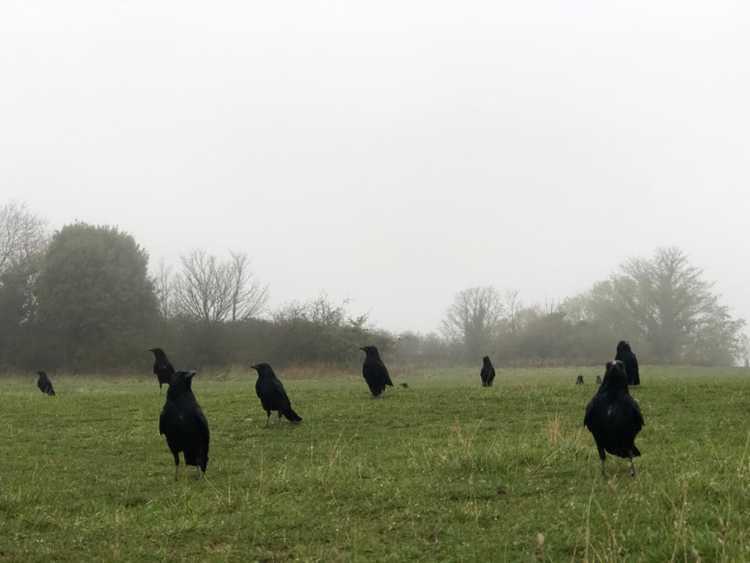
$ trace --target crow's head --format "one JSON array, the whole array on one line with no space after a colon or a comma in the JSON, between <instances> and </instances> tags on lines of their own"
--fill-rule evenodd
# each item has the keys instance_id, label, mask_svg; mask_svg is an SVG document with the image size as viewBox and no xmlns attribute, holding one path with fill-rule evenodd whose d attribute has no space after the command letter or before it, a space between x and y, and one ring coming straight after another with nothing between
<instances>
[{"instance_id":1,"label":"crow's head","mask_svg":"<svg viewBox=\"0 0 750 563\"><path fill-rule=\"evenodd\" d=\"M490 363L490 358L488 356L484 356L483 359L483 363L486 365Z\"/></svg>"},{"instance_id":2,"label":"crow's head","mask_svg":"<svg viewBox=\"0 0 750 563\"><path fill-rule=\"evenodd\" d=\"M373 346L365 346L359 348L365 352L367 357L379 357L379 353L377 347Z\"/></svg>"},{"instance_id":3,"label":"crow's head","mask_svg":"<svg viewBox=\"0 0 750 563\"><path fill-rule=\"evenodd\" d=\"M153 353L157 361L162 362L166 361L167 360L167 356L161 348L149 348L148 351Z\"/></svg>"},{"instance_id":4,"label":"crow's head","mask_svg":"<svg viewBox=\"0 0 750 563\"><path fill-rule=\"evenodd\" d=\"M629 342L624 340L621 340L617 345L617 352L618 354L624 352L631 352L631 348Z\"/></svg>"},{"instance_id":5,"label":"crow's head","mask_svg":"<svg viewBox=\"0 0 750 563\"><path fill-rule=\"evenodd\" d=\"M46 378L47 376L46 372L44 371L37 371L37 373L40 377L41 378Z\"/></svg>"},{"instance_id":6,"label":"crow's head","mask_svg":"<svg viewBox=\"0 0 750 563\"><path fill-rule=\"evenodd\" d=\"M622 388L627 389L627 375L622 361L617 360L611 361L606 364L606 370L602 385L603 388Z\"/></svg>"},{"instance_id":7,"label":"crow's head","mask_svg":"<svg viewBox=\"0 0 750 563\"><path fill-rule=\"evenodd\" d=\"M174 399L183 394L192 392L191 388L192 378L196 375L196 371L177 371L172 377L169 385L169 389L167 393L167 399Z\"/></svg>"},{"instance_id":8,"label":"crow's head","mask_svg":"<svg viewBox=\"0 0 750 563\"><path fill-rule=\"evenodd\" d=\"M252 368L256 370L260 378L261 377L266 376L275 375L272 368L267 362L262 362L251 366Z\"/></svg>"}]
</instances>

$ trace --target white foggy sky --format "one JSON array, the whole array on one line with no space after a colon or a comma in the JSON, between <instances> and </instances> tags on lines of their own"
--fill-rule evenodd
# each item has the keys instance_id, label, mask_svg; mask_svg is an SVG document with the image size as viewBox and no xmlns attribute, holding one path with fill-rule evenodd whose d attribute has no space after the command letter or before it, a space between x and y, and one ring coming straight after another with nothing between
<instances>
[{"instance_id":1,"label":"white foggy sky","mask_svg":"<svg viewBox=\"0 0 750 563\"><path fill-rule=\"evenodd\" d=\"M743 2L628 1L492 2L366 2L5 1L0 4L0 201L24 201L55 228L76 220L120 226L149 251L153 268L162 258L171 263L192 248L247 251L259 277L270 285L273 305L326 293L335 300L350 298L352 312L369 312L372 323L393 330L436 330L455 291L478 284L519 289L524 303L561 300L606 277L628 256L649 256L657 246L679 245L712 281L736 314L750 319L750 264L747 259L750 201L748 132L750 128L750 8Z\"/></svg>"}]
</instances>

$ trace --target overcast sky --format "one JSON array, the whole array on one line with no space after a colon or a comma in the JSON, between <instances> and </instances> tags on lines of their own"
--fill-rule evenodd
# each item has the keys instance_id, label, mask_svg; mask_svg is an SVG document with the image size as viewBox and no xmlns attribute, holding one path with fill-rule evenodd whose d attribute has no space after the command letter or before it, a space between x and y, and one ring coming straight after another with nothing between
<instances>
[{"instance_id":1,"label":"overcast sky","mask_svg":"<svg viewBox=\"0 0 750 563\"><path fill-rule=\"evenodd\" d=\"M273 305L326 293L334 300L350 299L352 312L369 312L372 323L393 330L436 330L455 291L479 284L519 290L524 303L559 301L606 277L628 256L649 256L657 246L679 245L705 273L737 315L750 319L750 136L750 9L747 2L634 1L418 2L298 1L238 2L60 0L3 1L0 5L0 201L21 200L56 228L75 220L120 226L149 251L153 265L200 247L220 254L230 249L247 252L259 277L270 285Z\"/></svg>"}]
</instances>

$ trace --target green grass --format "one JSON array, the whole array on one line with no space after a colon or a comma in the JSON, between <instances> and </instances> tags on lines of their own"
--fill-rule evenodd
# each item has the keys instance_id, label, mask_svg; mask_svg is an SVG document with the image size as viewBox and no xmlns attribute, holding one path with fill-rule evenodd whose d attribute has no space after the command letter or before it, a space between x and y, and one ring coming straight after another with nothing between
<instances>
[{"instance_id":1,"label":"green grass","mask_svg":"<svg viewBox=\"0 0 750 563\"><path fill-rule=\"evenodd\" d=\"M285 378L285 385L304 422L296 427L284 421L267 427L249 375L218 380L199 374L192 385L211 426L212 438L207 480L195 480L190 470L175 482L171 455L158 431L158 418L164 397L151 377L112 380L61 376L55 380L58 396L50 399L35 390L33 377L0 379L0 561L235 560L387 560L710 561L750 560L750 456L748 426L750 384L743 370L691 370L642 368L643 387L632 392L640 402L647 424L636 442L644 455L636 461L638 476L630 478L626 460L608 458L608 478L602 479L592 437L582 426L583 410L594 391L593 378L599 369L499 370L495 388L481 389L476 371L396 373L410 388L392 388L382 400L372 400L360 377L305 379ZM578 371L586 374L585 386L572 385Z\"/></svg>"}]
</instances>

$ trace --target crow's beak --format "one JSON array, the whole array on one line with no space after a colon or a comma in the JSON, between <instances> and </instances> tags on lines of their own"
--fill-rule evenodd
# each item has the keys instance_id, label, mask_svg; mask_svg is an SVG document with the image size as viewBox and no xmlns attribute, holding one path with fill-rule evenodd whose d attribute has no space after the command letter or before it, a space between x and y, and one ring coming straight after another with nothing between
<instances>
[{"instance_id":1,"label":"crow's beak","mask_svg":"<svg viewBox=\"0 0 750 563\"><path fill-rule=\"evenodd\" d=\"M250 366L251 368L256 370L257 372L258 368L258 365L256 364L257 365L252 365Z\"/></svg>"},{"instance_id":2,"label":"crow's beak","mask_svg":"<svg viewBox=\"0 0 750 563\"><path fill-rule=\"evenodd\" d=\"M366 351L366 349L367 348L363 347L358 348L363 351Z\"/></svg>"},{"instance_id":3,"label":"crow's beak","mask_svg":"<svg viewBox=\"0 0 750 563\"><path fill-rule=\"evenodd\" d=\"M187 377L188 379L192 379L197 373L196 371L190 371Z\"/></svg>"}]
</instances>

